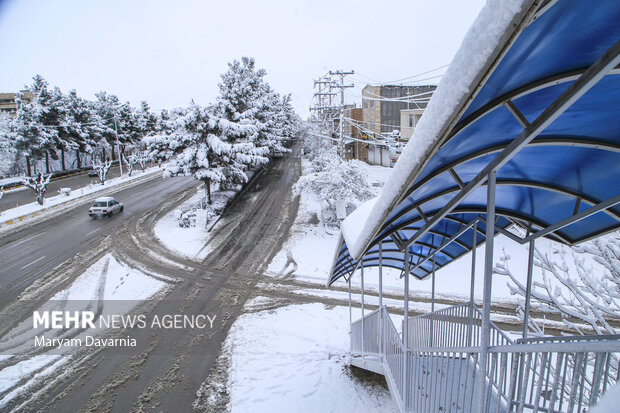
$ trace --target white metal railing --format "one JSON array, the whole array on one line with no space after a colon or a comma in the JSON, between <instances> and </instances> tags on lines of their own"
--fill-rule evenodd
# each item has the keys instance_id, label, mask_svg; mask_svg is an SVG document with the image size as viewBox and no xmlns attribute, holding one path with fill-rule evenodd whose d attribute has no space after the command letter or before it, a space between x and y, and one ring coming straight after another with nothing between
<instances>
[{"instance_id":1,"label":"white metal railing","mask_svg":"<svg viewBox=\"0 0 620 413\"><path fill-rule=\"evenodd\" d=\"M351 324L351 352L355 354L379 354L379 342L380 335L379 331L380 325L379 319L381 316L380 309L371 312Z\"/></svg>"},{"instance_id":2,"label":"white metal railing","mask_svg":"<svg viewBox=\"0 0 620 413\"><path fill-rule=\"evenodd\" d=\"M404 357L405 351L405 346L388 313L386 307L383 307L384 333L384 341L382 358L384 366L385 375L392 381L397 392L397 400L403 400L403 389L404 367L405 361Z\"/></svg>"},{"instance_id":3,"label":"white metal railing","mask_svg":"<svg viewBox=\"0 0 620 413\"><path fill-rule=\"evenodd\" d=\"M377 357L381 361L382 367L400 411L415 412L478 412L478 380L480 373L480 311L470 302L409 319L410 344L407 350L385 307L371 313L351 324L352 354ZM483 405L481 411L492 413L497 412L587 412L607 389L615 385L619 378L620 335L605 336L554 337L517 340L516 344L496 326L491 323L491 340L484 374Z\"/></svg>"},{"instance_id":4,"label":"white metal railing","mask_svg":"<svg viewBox=\"0 0 620 413\"><path fill-rule=\"evenodd\" d=\"M467 302L422 315L409 318L409 347L455 347L480 346L482 316L482 312L470 302ZM491 321L490 326L490 346L514 344L512 340Z\"/></svg>"},{"instance_id":5,"label":"white metal railing","mask_svg":"<svg viewBox=\"0 0 620 413\"><path fill-rule=\"evenodd\" d=\"M510 348L498 347L490 350L492 354L509 351L513 354L514 360L511 374L514 375L515 388L511 389L512 395L511 399L516 411L571 411L581 412L595 405L605 391L617 383L619 370L618 353L620 349L620 335L599 336L546 337L516 340L518 344Z\"/></svg>"},{"instance_id":6,"label":"white metal railing","mask_svg":"<svg viewBox=\"0 0 620 413\"><path fill-rule=\"evenodd\" d=\"M381 307L351 324L351 353L355 356L373 356L379 358L384 368L385 375L391 382L395 390L398 394L398 400L402 400L403 389L404 359L405 349L401 337L393 323L390 317L386 307ZM380 342L380 337L383 337L383 343ZM383 326L383 335L380 330ZM363 336L366 340L361 340Z\"/></svg>"}]
</instances>

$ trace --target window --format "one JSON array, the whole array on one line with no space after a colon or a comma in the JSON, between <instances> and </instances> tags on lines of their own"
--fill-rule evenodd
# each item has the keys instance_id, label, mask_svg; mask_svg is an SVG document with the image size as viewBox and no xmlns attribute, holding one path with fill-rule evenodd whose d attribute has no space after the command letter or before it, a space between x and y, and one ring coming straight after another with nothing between
<instances>
[{"instance_id":1,"label":"window","mask_svg":"<svg viewBox=\"0 0 620 413\"><path fill-rule=\"evenodd\" d=\"M373 108L374 108L374 102L372 99L370 102L370 107Z\"/></svg>"},{"instance_id":2,"label":"window","mask_svg":"<svg viewBox=\"0 0 620 413\"><path fill-rule=\"evenodd\" d=\"M414 116L415 115L411 114L409 116L409 126L411 129L414 125Z\"/></svg>"}]
</instances>

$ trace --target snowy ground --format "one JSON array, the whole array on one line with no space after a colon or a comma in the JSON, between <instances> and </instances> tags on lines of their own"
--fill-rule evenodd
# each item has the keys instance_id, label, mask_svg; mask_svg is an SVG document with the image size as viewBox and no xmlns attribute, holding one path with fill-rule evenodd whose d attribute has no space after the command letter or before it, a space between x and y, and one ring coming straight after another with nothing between
<instances>
[{"instance_id":1,"label":"snowy ground","mask_svg":"<svg viewBox=\"0 0 620 413\"><path fill-rule=\"evenodd\" d=\"M388 389L374 382L357 378L348 366L349 335L346 329L342 328L348 321L348 307L329 307L315 303L282 307L276 309L246 313L238 318L232 326L224 346L222 357L230 361L227 389L229 397L228 409L232 412L366 412L393 412L393 405ZM251 311L268 303L270 298L258 297L246 304L246 310ZM209 406L197 404L201 411Z\"/></svg>"},{"instance_id":2,"label":"snowy ground","mask_svg":"<svg viewBox=\"0 0 620 413\"><path fill-rule=\"evenodd\" d=\"M203 190L199 189L197 193L181 205L178 210L170 211L155 224L154 233L166 248L176 253L189 258L202 260L207 255L203 254L199 254L206 241L208 234L205 229L206 223L206 211L200 210L196 210L196 223L195 227L183 228L179 226L179 212L183 212L189 210L200 202L200 200L204 197Z\"/></svg>"},{"instance_id":3,"label":"snowy ground","mask_svg":"<svg viewBox=\"0 0 620 413\"><path fill-rule=\"evenodd\" d=\"M10 224L18 220L21 221L30 216L37 215L55 207L74 201L87 195L91 195L100 192L104 192L112 188L156 173L161 173L161 169L157 167L153 167L142 171L135 171L131 177L127 176L120 177L108 180L103 186L99 184L92 184L79 189L73 190L68 196L64 195L59 195L46 197L44 201L44 205L41 205L36 202L26 204L4 211L0 215L0 224Z\"/></svg>"},{"instance_id":4,"label":"snowy ground","mask_svg":"<svg viewBox=\"0 0 620 413\"><path fill-rule=\"evenodd\" d=\"M229 201L238 192L233 190L223 191L212 191L212 204L208 206L208 209L195 208L200 205L204 197L204 188L200 187L194 196L183 203L177 210L171 211L159 220L157 222L154 228L154 232L157 237L164 246L171 251L182 256L199 261L204 260L211 250L205 246L211 233L207 231L212 227L223 212L226 205ZM196 216L195 226L186 228L179 226L179 216L181 212L186 212L194 209Z\"/></svg>"},{"instance_id":5,"label":"snowy ground","mask_svg":"<svg viewBox=\"0 0 620 413\"><path fill-rule=\"evenodd\" d=\"M126 314L142 302L153 299L156 295L164 293L168 286L167 277L161 276L155 278L130 267L118 261L111 255L107 254L90 267L67 288L57 293L37 310L41 311L50 308L58 309L58 301L80 303L91 307L83 309L99 311L101 315L112 314ZM65 353L55 349L46 352L51 354L33 354L34 335L39 334L32 328L33 324L31 317L17 326L3 337L0 348L0 409L21 393L30 390L44 380L59 374L61 368L72 361L73 355L69 347ZM96 331L68 329L63 331L57 338L66 337L82 337L88 334L92 335L101 334L101 330ZM122 312L118 302L123 302Z\"/></svg>"}]
</instances>

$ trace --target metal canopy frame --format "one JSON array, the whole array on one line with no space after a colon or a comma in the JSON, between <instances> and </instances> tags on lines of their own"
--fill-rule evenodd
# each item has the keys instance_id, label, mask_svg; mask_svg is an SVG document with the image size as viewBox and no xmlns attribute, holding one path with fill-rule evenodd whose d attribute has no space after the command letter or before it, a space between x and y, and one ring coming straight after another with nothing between
<instances>
[{"instance_id":1,"label":"metal canopy frame","mask_svg":"<svg viewBox=\"0 0 620 413\"><path fill-rule=\"evenodd\" d=\"M496 172L531 141L542 132L574 103L588 91L612 69L620 62L620 39L596 62L581 75L565 92L550 105L509 144L471 181L454 197L427 223L408 241L407 246L415 242L429 229L435 225L461 203L469 195L486 181L491 172Z\"/></svg>"},{"instance_id":2,"label":"metal canopy frame","mask_svg":"<svg viewBox=\"0 0 620 413\"><path fill-rule=\"evenodd\" d=\"M501 107L506 108L522 128L522 132L512 141L494 145L463 156L447 164L416 182L404 191L397 205L401 205L419 189L439 175L449 173L454 185L426 195L387 219L374 239L365 249L365 266L377 265L376 253L369 252L386 238L402 252L409 250L410 257L421 256L409 248L415 245L428 248L429 253L418 262L409 263L409 273L421 271L426 275L416 278L424 278L433 272L421 266L440 253L451 243L457 243L464 251L457 256L444 253L451 261L472 250L475 246L465 244L458 238L466 231L459 229L458 235L442 233L436 228L442 220L459 221L454 215L472 213L478 215L473 226L477 232L484 233L477 223L486 224L484 204L462 206L463 202L479 188L486 186L489 173L498 171L525 147L564 146L587 148L620 153L620 145L584 136L551 136L537 137L589 90L608 74L620 74L620 41L617 41L601 58L588 68L571 71L536 81L495 99L474 112L458 123L448 136L453 137L473 124L479 119ZM498 177L495 183L498 187L522 187L551 192L572 199L575 206L572 215L558 222L542 222L539 217L531 216L519 211L505 210L500 205L496 205L496 216L504 219L505 225L494 225L494 235L501 233L522 244L544 236L568 245L579 243L600 235L617 227L607 228L583 238L570 238L561 231L570 225L602 212L620 224L620 212L612 208L620 203L620 195L604 200L596 199L585 192L580 192L552 182L545 182L528 179L506 178ZM516 98L565 82L573 82L544 111L530 123L513 103ZM343 242L339 256L335 260L330 283L345 274L351 276L361 264L342 252ZM497 154L475 177L467 182L454 170L460 165L492 154ZM384 253L396 251L384 248L383 264L405 270L406 260L386 257ZM427 234L447 237L451 242L437 246L420 239ZM439 211L425 209L425 205L454 194L451 198ZM522 237L508 230L514 224L528 231L526 236ZM397 222L410 213L415 211L415 216L403 222ZM403 237L402 231L415 231L412 237ZM400 262L401 267L388 263L391 261ZM462 223L471 228L472 222ZM435 263L439 269L445 265ZM480 243L485 242L486 238L481 237Z\"/></svg>"},{"instance_id":3,"label":"metal canopy frame","mask_svg":"<svg viewBox=\"0 0 620 413\"><path fill-rule=\"evenodd\" d=\"M608 353L620 351L617 337L597 337L586 343L555 343L556 338L546 341L527 339L533 274L535 240L543 236L570 245L620 227L620 184L613 179L620 179L620 148L616 114L620 101L606 99L611 95L589 95L575 111L582 110L584 105L612 103L611 110L600 110L609 123L605 129L568 121L558 129L594 131L600 137L540 135L607 74L620 75L620 29L610 24L620 15L620 6L609 1L603 9L609 29L603 37L607 51L588 60L590 67L544 78L494 99L483 88L488 80L492 91L504 89L488 73L481 75L475 89L456 111L463 116L460 123L449 120L442 127L442 135L448 138L408 175L409 183L390 207L358 260L353 259L342 237L333 265L329 285L342 276L349 279L349 306L351 302L350 278L357 269L361 270L361 292L362 318L350 324L352 364L366 368L365 352L380 366L370 370L383 372L399 411L436 411L443 391L443 407L448 406L445 395L454 383L455 369L446 364L446 359L465 358L474 371L466 388L471 391L470 410L480 413L500 410L501 400L491 401L493 387L508 404L508 410L523 411L529 384L537 396L531 408L553 411L560 395L566 399L569 411L573 410L580 371L572 374L570 395L556 393L559 383L563 357L572 352L582 352L575 358L577 367L583 362L583 352L596 352L588 406L597 404L601 380L614 384L604 363ZM517 345L490 321L494 239L500 232L519 244L529 244L523 338ZM472 252L469 302L434 312L436 271L468 251ZM399 269L404 282L404 319L401 334L396 330L382 301L383 266ZM489 128L498 138L482 148L463 154L463 148L474 135L457 135L497 109L503 111L493 121L505 122L507 110L512 123L506 130ZM421 279L432 275L431 313L409 318L409 274ZM519 175L523 167L531 167L532 150L516 157L525 148L537 149L546 146L586 148L572 161L573 154L567 149L551 168ZM547 1L533 4L522 20L533 27L546 10L555 10L546 21L553 21L562 11L579 20L583 14L583 3ZM379 309L364 316L364 267L379 265ZM513 101L519 97L568 81L571 85L546 94L551 102L544 109L530 106L527 113L534 118L531 122ZM485 243L482 312L475 307L474 299L477 246ZM534 358L534 367L555 365L555 373L550 377L551 370L529 374L534 351L541 353L541 362ZM524 27L522 22L513 31L505 47L509 50ZM523 48L512 54L508 69L515 69L524 60L514 59ZM491 101L478 107L474 96L479 92ZM544 390L553 386L549 403L540 401ZM542 23L533 31L545 38L547 26ZM596 179L606 168L614 168L608 179ZM616 78L611 83L613 93L620 91L620 79ZM592 155L591 149L603 151L605 162ZM571 172L579 175L579 179L563 179L559 176ZM532 37L526 37L521 45L530 48ZM491 72L502 64L495 62L485 69ZM539 195L542 213L532 199ZM526 235L512 231L512 226L520 227ZM503 49L496 58L500 60L508 54ZM492 123L483 123L475 131L483 130ZM582 167L585 158L594 168ZM461 372L459 368L457 389L461 386ZM516 135L510 142L497 142ZM555 33L555 42L565 39ZM456 147L455 159L448 155ZM469 104L473 104L472 113L467 114ZM457 137L451 147L450 137ZM423 364L427 372L420 375Z\"/></svg>"}]
</instances>

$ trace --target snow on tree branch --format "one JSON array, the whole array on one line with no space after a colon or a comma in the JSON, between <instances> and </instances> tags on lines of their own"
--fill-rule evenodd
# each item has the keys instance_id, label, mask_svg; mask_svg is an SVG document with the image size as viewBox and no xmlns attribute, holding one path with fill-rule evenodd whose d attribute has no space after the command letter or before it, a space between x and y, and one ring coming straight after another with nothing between
<instances>
[{"instance_id":1,"label":"snow on tree branch","mask_svg":"<svg viewBox=\"0 0 620 413\"><path fill-rule=\"evenodd\" d=\"M585 334L576 322L587 324L596 334L617 334L617 329L610 324L610 320L620 318L620 233L615 233L569 249L561 245L553 245L547 252L536 247L534 253L535 259L534 266L540 270L541 278L533 282L531 292L532 303L544 311L560 312L566 326L580 334ZM510 258L504 253L494 268L494 273L508 277L508 286L512 294L525 297L526 286L515 277L508 265Z\"/></svg>"},{"instance_id":2,"label":"snow on tree branch","mask_svg":"<svg viewBox=\"0 0 620 413\"><path fill-rule=\"evenodd\" d=\"M122 155L122 160L125 165L127 169L128 176L131 177L133 171L133 167L136 162L137 162L136 159L133 154L129 156L129 160L125 155Z\"/></svg>"},{"instance_id":3,"label":"snow on tree branch","mask_svg":"<svg viewBox=\"0 0 620 413\"><path fill-rule=\"evenodd\" d=\"M106 184L105 183L106 177L112 163L109 159L103 163L100 162L93 165L93 169L96 171L101 184L102 185Z\"/></svg>"},{"instance_id":4,"label":"snow on tree branch","mask_svg":"<svg viewBox=\"0 0 620 413\"><path fill-rule=\"evenodd\" d=\"M47 179L42 173L38 173L37 177L23 177L23 184L27 187L33 190L36 196L37 202L41 205L43 205L46 188L49 183L52 176L52 172L48 174Z\"/></svg>"},{"instance_id":5,"label":"snow on tree branch","mask_svg":"<svg viewBox=\"0 0 620 413\"><path fill-rule=\"evenodd\" d=\"M321 199L327 202L329 211L335 212L335 205L337 200L344 200L348 205L359 201L366 201L374 196L367 178L367 167L364 163L357 160L344 161L337 155L335 146L331 144L323 145L317 142L321 139L309 134L304 134L304 144L314 149L308 154L312 161L314 172L300 177L298 181L293 187L294 194L299 196L302 192L309 191L315 193Z\"/></svg>"}]
</instances>

